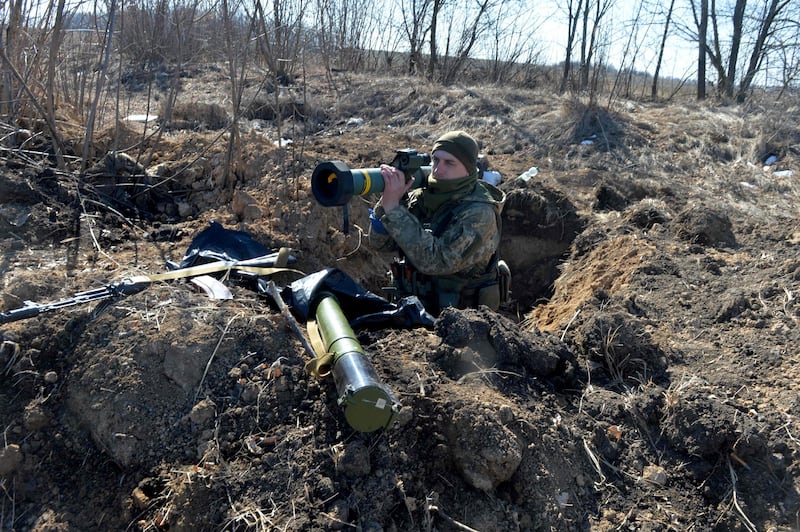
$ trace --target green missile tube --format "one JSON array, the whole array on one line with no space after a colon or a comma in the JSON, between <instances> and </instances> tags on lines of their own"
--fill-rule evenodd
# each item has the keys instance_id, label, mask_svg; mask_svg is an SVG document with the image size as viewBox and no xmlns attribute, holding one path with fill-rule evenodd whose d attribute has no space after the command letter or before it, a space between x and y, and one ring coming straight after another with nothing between
<instances>
[{"instance_id":1,"label":"green missile tube","mask_svg":"<svg viewBox=\"0 0 800 532\"><path fill-rule=\"evenodd\" d=\"M354 195L364 196L370 193L381 193L384 189L384 183L380 168L351 169L342 161L324 161L317 165L312 174L311 183L313 196L320 204L327 207L346 205ZM389 164L404 172L408 179L413 179L414 183L413 188L421 188L426 186L428 177L431 171L430 157L425 154L419 154L414 150L399 150L394 160Z\"/></svg>"},{"instance_id":2,"label":"green missile tube","mask_svg":"<svg viewBox=\"0 0 800 532\"><path fill-rule=\"evenodd\" d=\"M392 392L379 378L369 358L358 341L335 296L323 291L316 307L316 321L324 346L333 357L331 371L338 394L338 403L344 410L345 417L349 425L354 429L361 432L371 432L388 427L394 422L401 405Z\"/></svg>"}]
</instances>

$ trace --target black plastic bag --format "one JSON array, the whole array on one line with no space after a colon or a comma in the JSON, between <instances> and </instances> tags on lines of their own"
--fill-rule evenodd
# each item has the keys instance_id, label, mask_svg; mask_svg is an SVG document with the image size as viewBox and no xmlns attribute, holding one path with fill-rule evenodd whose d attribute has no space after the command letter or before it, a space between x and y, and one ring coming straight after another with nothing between
<instances>
[{"instance_id":1,"label":"black plastic bag","mask_svg":"<svg viewBox=\"0 0 800 532\"><path fill-rule=\"evenodd\" d=\"M343 312L353 328L381 328L390 327L409 328L420 326L432 328L435 318L425 310L421 302L414 296L404 298L396 304L362 287L347 274L335 268L329 268L306 276L293 282L282 290L281 294L294 315L301 321L308 321L320 292L329 292L335 296ZM262 281L260 291L266 293L266 281Z\"/></svg>"},{"instance_id":2,"label":"black plastic bag","mask_svg":"<svg viewBox=\"0 0 800 532\"><path fill-rule=\"evenodd\" d=\"M182 268L217 261L239 261L257 258L276 253L260 243L247 233L240 231L225 228L216 221L211 221L209 227L198 234L192 241L178 267Z\"/></svg>"}]
</instances>

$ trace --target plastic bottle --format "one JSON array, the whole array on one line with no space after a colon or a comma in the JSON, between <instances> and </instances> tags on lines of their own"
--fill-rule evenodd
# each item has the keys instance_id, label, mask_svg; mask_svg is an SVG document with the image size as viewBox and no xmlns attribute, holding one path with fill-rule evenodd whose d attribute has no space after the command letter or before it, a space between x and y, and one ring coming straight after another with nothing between
<instances>
[{"instance_id":1,"label":"plastic bottle","mask_svg":"<svg viewBox=\"0 0 800 532\"><path fill-rule=\"evenodd\" d=\"M485 181L493 185L498 185L502 180L502 176L499 172L488 170L483 171L482 179Z\"/></svg>"},{"instance_id":2,"label":"plastic bottle","mask_svg":"<svg viewBox=\"0 0 800 532\"><path fill-rule=\"evenodd\" d=\"M539 171L537 167L531 167L526 171L519 176L518 175L518 179L520 179L526 182L530 180L534 176L538 175Z\"/></svg>"}]
</instances>

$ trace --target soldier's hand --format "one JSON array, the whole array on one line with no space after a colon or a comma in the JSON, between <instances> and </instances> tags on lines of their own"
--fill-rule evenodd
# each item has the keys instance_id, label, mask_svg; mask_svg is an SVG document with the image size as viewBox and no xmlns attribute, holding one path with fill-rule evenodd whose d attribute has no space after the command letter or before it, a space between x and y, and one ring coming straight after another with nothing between
<instances>
[{"instance_id":1,"label":"soldier's hand","mask_svg":"<svg viewBox=\"0 0 800 532\"><path fill-rule=\"evenodd\" d=\"M413 180L406 180L405 174L394 167L385 164L381 166L381 174L384 181L384 191L381 199L381 203L385 211L389 211L399 206L401 199L413 186Z\"/></svg>"}]
</instances>

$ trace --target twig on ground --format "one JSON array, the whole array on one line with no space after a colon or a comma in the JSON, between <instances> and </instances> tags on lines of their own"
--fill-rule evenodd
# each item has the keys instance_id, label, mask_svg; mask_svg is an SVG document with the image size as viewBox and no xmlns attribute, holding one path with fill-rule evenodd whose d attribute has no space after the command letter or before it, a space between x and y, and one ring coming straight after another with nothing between
<instances>
[{"instance_id":1,"label":"twig on ground","mask_svg":"<svg viewBox=\"0 0 800 532\"><path fill-rule=\"evenodd\" d=\"M144 237L144 236L148 234L146 230L136 225L128 218L120 212L112 207L104 203L88 198L83 198L84 202L90 203L108 210L110 212L115 215L132 228L140 232L140 236Z\"/></svg>"},{"instance_id":2,"label":"twig on ground","mask_svg":"<svg viewBox=\"0 0 800 532\"><path fill-rule=\"evenodd\" d=\"M750 466L741 458L734 452L730 452L730 457L733 458L733 459L747 470L751 470Z\"/></svg>"},{"instance_id":3,"label":"twig on ground","mask_svg":"<svg viewBox=\"0 0 800 532\"><path fill-rule=\"evenodd\" d=\"M788 427L790 423L790 422L785 423L782 427L779 428L783 428L786 432L789 439L796 444L800 445L800 440L799 440L793 436Z\"/></svg>"},{"instance_id":4,"label":"twig on ground","mask_svg":"<svg viewBox=\"0 0 800 532\"><path fill-rule=\"evenodd\" d=\"M95 234L91 223L87 222L87 227L89 231L90 236L96 250L102 255L112 262L115 268L119 268L120 264L103 250ZM85 206L85 201L82 197L80 198L81 204L81 209L84 214L80 218L87 220L91 220L93 217L87 213Z\"/></svg>"},{"instance_id":5,"label":"twig on ground","mask_svg":"<svg viewBox=\"0 0 800 532\"><path fill-rule=\"evenodd\" d=\"M194 397L195 402L199 396L203 383L206 377L209 370L211 364L219 348L225 337L230 326L235 319L241 316L241 313L237 313L237 314L230 318L227 323L206 365L201 379Z\"/></svg>"},{"instance_id":6,"label":"twig on ground","mask_svg":"<svg viewBox=\"0 0 800 532\"><path fill-rule=\"evenodd\" d=\"M409 519L413 528L415 525L415 521L413 513L412 505L408 496L405 491L403 481L398 478L395 484L397 488L400 492L403 498L404 504L409 516Z\"/></svg>"},{"instance_id":7,"label":"twig on ground","mask_svg":"<svg viewBox=\"0 0 800 532\"><path fill-rule=\"evenodd\" d=\"M731 491L732 489L732 503L743 526L750 532L757 532L758 530L754 524L749 519L739 504L737 494L737 489L736 485L737 481L737 477L730 460L728 460L728 467L732 484Z\"/></svg>"},{"instance_id":8,"label":"twig on ground","mask_svg":"<svg viewBox=\"0 0 800 532\"><path fill-rule=\"evenodd\" d=\"M477 530L457 521L445 513L442 509L435 505L429 505L428 509L437 513L437 515L449 524L460 530L471 532L479 532Z\"/></svg>"},{"instance_id":9,"label":"twig on ground","mask_svg":"<svg viewBox=\"0 0 800 532\"><path fill-rule=\"evenodd\" d=\"M462 383L466 377L475 374L481 375L496 374L505 379L504 375L508 375L517 377L522 379L522 375L514 372L495 369L496 368L483 368L473 361L473 365L479 369L477 371L469 372L460 377L457 382Z\"/></svg>"},{"instance_id":10,"label":"twig on ground","mask_svg":"<svg viewBox=\"0 0 800 532\"><path fill-rule=\"evenodd\" d=\"M262 530L270 530L277 525L268 517L260 507L255 509L247 509L237 514L228 521L227 525L244 524L247 529ZM232 509L236 509L232 504Z\"/></svg>"},{"instance_id":11,"label":"twig on ground","mask_svg":"<svg viewBox=\"0 0 800 532\"><path fill-rule=\"evenodd\" d=\"M291 499L292 513L291 519L288 520L284 526L282 530L285 532L288 530L290 525L297 519L295 501Z\"/></svg>"},{"instance_id":12,"label":"twig on ground","mask_svg":"<svg viewBox=\"0 0 800 532\"><path fill-rule=\"evenodd\" d=\"M603 355L608 371L612 378L614 383L622 387L625 385L625 379L623 369L628 362L630 355L626 355L620 360L614 350L615 341L622 326L618 326L612 331L608 331L604 338Z\"/></svg>"},{"instance_id":13,"label":"twig on ground","mask_svg":"<svg viewBox=\"0 0 800 532\"><path fill-rule=\"evenodd\" d=\"M579 315L581 310L579 309L578 308L568 322L564 330L561 335L560 340L563 342L568 331L570 327L573 322L578 316Z\"/></svg>"},{"instance_id":14,"label":"twig on ground","mask_svg":"<svg viewBox=\"0 0 800 532\"><path fill-rule=\"evenodd\" d=\"M0 488L5 496L10 502L9 514L7 517L5 512L6 506L5 504L0 505L0 530L5 530L6 525L10 531L13 529L16 520L15 491L12 483L12 489L10 494L6 485L6 479L2 479L0 482Z\"/></svg>"},{"instance_id":15,"label":"twig on ground","mask_svg":"<svg viewBox=\"0 0 800 532\"><path fill-rule=\"evenodd\" d=\"M3 371L4 374L9 374L11 370L18 360L21 352L21 349L18 343L10 340L3 340L0 346L0 354L7 352L8 359Z\"/></svg>"},{"instance_id":16,"label":"twig on ground","mask_svg":"<svg viewBox=\"0 0 800 532\"><path fill-rule=\"evenodd\" d=\"M347 522L341 520L335 517L329 513L323 512L321 512L322 515L334 522L342 525L347 527L355 529L358 528L357 526Z\"/></svg>"},{"instance_id":17,"label":"twig on ground","mask_svg":"<svg viewBox=\"0 0 800 532\"><path fill-rule=\"evenodd\" d=\"M787 308L787 304L793 302L795 299L793 292L785 287L784 286L784 291L785 295L784 295L782 308L785 315L789 317L796 323L798 322L797 317L792 314Z\"/></svg>"},{"instance_id":18,"label":"twig on ground","mask_svg":"<svg viewBox=\"0 0 800 532\"><path fill-rule=\"evenodd\" d=\"M595 486L605 484L607 479L602 470L599 460L590 448L589 444L584 437L583 442L584 449L588 456L592 464L599 475L601 481L595 484Z\"/></svg>"},{"instance_id":19,"label":"twig on ground","mask_svg":"<svg viewBox=\"0 0 800 532\"><path fill-rule=\"evenodd\" d=\"M299 324L286 305L277 289L276 285L273 281L269 281L267 287L267 292L276 304L284 317L298 338L307 354L315 359L317 355L313 347L301 329Z\"/></svg>"}]
</instances>

